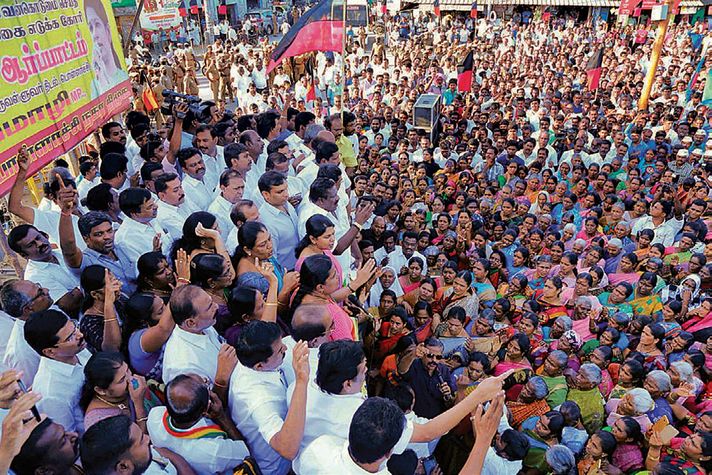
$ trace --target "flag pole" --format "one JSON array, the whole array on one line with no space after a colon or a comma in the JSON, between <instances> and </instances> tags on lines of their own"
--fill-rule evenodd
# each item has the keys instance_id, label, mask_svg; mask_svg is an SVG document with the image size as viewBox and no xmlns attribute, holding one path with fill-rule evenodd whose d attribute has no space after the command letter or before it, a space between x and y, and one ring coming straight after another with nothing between
<instances>
[{"instance_id":1,"label":"flag pole","mask_svg":"<svg viewBox=\"0 0 712 475\"><path fill-rule=\"evenodd\" d=\"M342 5L342 19L343 23L342 46L341 77L342 84L341 97L341 115L342 123L343 125L344 111L345 106L344 101L344 94L346 85L345 68L345 60L347 32L346 17L346 6L347 0L343 0Z\"/></svg>"},{"instance_id":2,"label":"flag pole","mask_svg":"<svg viewBox=\"0 0 712 475\"><path fill-rule=\"evenodd\" d=\"M658 65L668 26L672 5L672 0L665 0L666 13L665 18L658 23L657 31L650 58L650 65L646 75L643 89L638 104L638 110L647 110L649 99Z\"/></svg>"}]
</instances>

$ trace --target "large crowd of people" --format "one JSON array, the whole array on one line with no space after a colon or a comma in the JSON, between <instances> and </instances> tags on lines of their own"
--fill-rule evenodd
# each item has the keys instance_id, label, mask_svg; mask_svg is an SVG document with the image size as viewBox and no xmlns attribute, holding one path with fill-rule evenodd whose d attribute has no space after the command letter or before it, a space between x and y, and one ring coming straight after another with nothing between
<instances>
[{"instance_id":1,"label":"large crowd of people","mask_svg":"<svg viewBox=\"0 0 712 475\"><path fill-rule=\"evenodd\" d=\"M582 475L651 473L655 475L706 474L712 470L712 246L709 227L712 160L712 107L702 101L712 42L707 24L676 21L668 30L647 108L638 109L653 42L653 29L538 15L496 21L426 16L387 18L376 41L369 30L350 30L346 54L319 53L289 59L267 74L272 43L219 38L201 54L187 44L169 42L159 58L135 44L127 54L136 95L132 110L102 127L97 143L89 143L75 176L63 159L53 163L40 205L28 205L23 192L31 155L23 148L7 206L15 222L6 239L22 274L0 286L0 474L393 474ZM441 95L442 113L431 127L414 126L413 103L424 93ZM145 102L147 88L161 100L166 90L197 95L200 71L209 79L213 99L196 102L169 95L158 110ZM589 58L603 48L601 84L592 89L586 75ZM472 88L458 91L458 66L473 51Z\"/></svg>"}]
</instances>

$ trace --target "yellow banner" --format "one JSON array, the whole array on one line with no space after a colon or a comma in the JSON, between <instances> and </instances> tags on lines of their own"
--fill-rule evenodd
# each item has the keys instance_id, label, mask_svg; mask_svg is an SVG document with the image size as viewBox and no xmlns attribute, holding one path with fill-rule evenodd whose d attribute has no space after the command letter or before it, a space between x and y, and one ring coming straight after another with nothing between
<instances>
[{"instance_id":1,"label":"yellow banner","mask_svg":"<svg viewBox=\"0 0 712 475\"><path fill-rule=\"evenodd\" d=\"M0 0L0 196L9 190L16 171L15 155L22 144L28 144L31 156L29 174L34 173L75 146L113 116L127 109L131 101L132 93L120 40L109 0Z\"/></svg>"}]
</instances>

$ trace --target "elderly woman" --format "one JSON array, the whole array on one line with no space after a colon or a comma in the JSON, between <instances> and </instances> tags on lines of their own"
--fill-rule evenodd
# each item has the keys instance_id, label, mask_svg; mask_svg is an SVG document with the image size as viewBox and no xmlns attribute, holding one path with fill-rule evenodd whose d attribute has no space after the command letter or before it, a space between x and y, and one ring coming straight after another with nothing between
<instances>
[{"instance_id":1,"label":"elderly woman","mask_svg":"<svg viewBox=\"0 0 712 475\"><path fill-rule=\"evenodd\" d=\"M572 451L564 445L558 444L551 447L546 451L545 460L550 469L550 473L554 475L573 475L577 473L576 466L576 459Z\"/></svg>"},{"instance_id":2,"label":"elderly woman","mask_svg":"<svg viewBox=\"0 0 712 475\"><path fill-rule=\"evenodd\" d=\"M560 405L565 401L569 390L566 378L563 374L568 365L568 355L561 350L555 350L549 354L538 372L546 384L548 389L547 401L552 408Z\"/></svg>"},{"instance_id":3,"label":"elderly woman","mask_svg":"<svg viewBox=\"0 0 712 475\"><path fill-rule=\"evenodd\" d=\"M673 412L671 407L666 398L672 390L671 378L667 373L661 370L654 370L647 374L643 386L654 400L655 406L652 410L647 413L648 416L653 423L664 416L666 416L669 422L673 423Z\"/></svg>"},{"instance_id":4,"label":"elderly woman","mask_svg":"<svg viewBox=\"0 0 712 475\"><path fill-rule=\"evenodd\" d=\"M566 399L577 403L581 410L584 427L589 434L592 434L601 428L604 424L604 411L605 401L598 388L602 380L601 369L593 363L585 363L578 370L574 383L574 387L570 388Z\"/></svg>"},{"instance_id":5,"label":"elderly woman","mask_svg":"<svg viewBox=\"0 0 712 475\"><path fill-rule=\"evenodd\" d=\"M646 389L640 388L632 388L623 395L622 399L611 399L606 405L606 412L609 414L606 421L609 426L613 426L619 418L628 416L636 420L640 426L643 433L647 432L652 424L648 416L648 412L654 408L654 401Z\"/></svg>"},{"instance_id":6,"label":"elderly woman","mask_svg":"<svg viewBox=\"0 0 712 475\"><path fill-rule=\"evenodd\" d=\"M580 368L581 363L578 356L578 352L583 344L581 337L573 330L565 332L557 342L557 349L562 351L568 355L568 368L575 372Z\"/></svg>"},{"instance_id":7,"label":"elderly woman","mask_svg":"<svg viewBox=\"0 0 712 475\"><path fill-rule=\"evenodd\" d=\"M540 377L536 376L529 379L527 383L523 385L518 397L515 401L510 401L505 404L510 412L512 417L511 422L512 427L518 430L528 427L533 428L538 418L550 410L549 404L546 400L549 391L546 382Z\"/></svg>"}]
</instances>

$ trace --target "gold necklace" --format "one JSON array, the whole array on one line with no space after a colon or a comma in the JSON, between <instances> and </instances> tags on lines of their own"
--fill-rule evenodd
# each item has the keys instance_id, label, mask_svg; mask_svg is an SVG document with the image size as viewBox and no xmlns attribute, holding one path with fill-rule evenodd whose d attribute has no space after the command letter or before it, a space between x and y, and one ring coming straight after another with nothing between
<instances>
[{"instance_id":1,"label":"gold necklace","mask_svg":"<svg viewBox=\"0 0 712 475\"><path fill-rule=\"evenodd\" d=\"M120 410L125 411L129 409L129 406L125 404L121 403L117 404L106 400L97 394L95 394L97 399L98 399L104 403L113 407L118 407Z\"/></svg>"}]
</instances>

